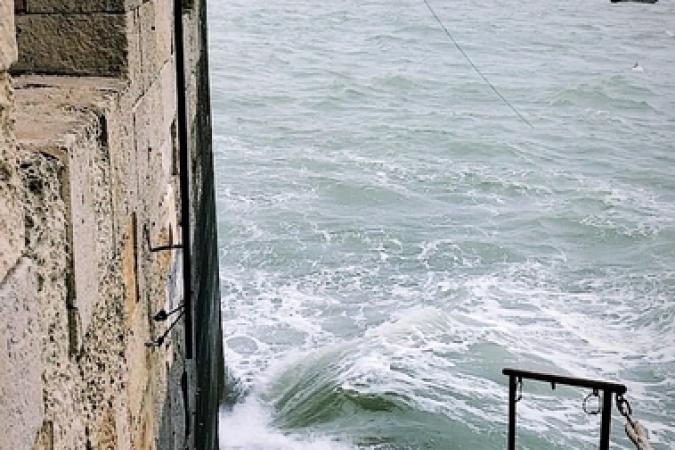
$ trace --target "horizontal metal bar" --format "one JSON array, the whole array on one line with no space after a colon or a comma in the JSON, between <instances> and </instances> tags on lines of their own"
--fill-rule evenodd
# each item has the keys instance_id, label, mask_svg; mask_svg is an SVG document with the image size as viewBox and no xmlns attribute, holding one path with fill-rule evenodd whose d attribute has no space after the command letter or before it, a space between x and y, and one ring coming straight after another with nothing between
<instances>
[{"instance_id":1,"label":"horizontal metal bar","mask_svg":"<svg viewBox=\"0 0 675 450\"><path fill-rule=\"evenodd\" d=\"M625 394L627 390L626 386L622 384L597 380L563 376L515 369L506 368L501 372L505 375L519 377L517 378L529 379L556 384L566 385L580 387L610 391L621 395Z\"/></svg>"}]
</instances>

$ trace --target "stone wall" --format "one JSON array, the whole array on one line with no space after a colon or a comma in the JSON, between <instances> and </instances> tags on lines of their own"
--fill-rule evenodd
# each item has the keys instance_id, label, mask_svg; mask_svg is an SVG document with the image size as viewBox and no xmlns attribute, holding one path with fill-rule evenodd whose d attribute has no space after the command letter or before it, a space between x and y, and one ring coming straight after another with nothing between
<instances>
[{"instance_id":1,"label":"stone wall","mask_svg":"<svg viewBox=\"0 0 675 450\"><path fill-rule=\"evenodd\" d=\"M0 449L34 449L119 448L150 449L217 448L217 412L223 369L220 325L205 36L205 12L203 2L190 3L183 18L186 50L188 149L192 165L181 173L177 123L176 56L172 0L24 0L16 3L17 58L11 1L0 0L0 285L0 410L9 412L0 417ZM182 315L184 257L193 273L191 314ZM155 251L156 247L179 243L183 226L189 226L192 248ZM190 217L181 217L180 185L189 182ZM152 319L160 311L179 310L164 322ZM159 346L149 344L166 332L168 338ZM185 316L192 317L191 327L185 327ZM13 81L6 73L13 62ZM185 328L196 330L186 339Z\"/></svg>"},{"instance_id":2,"label":"stone wall","mask_svg":"<svg viewBox=\"0 0 675 450\"><path fill-rule=\"evenodd\" d=\"M42 423L43 407L40 388L42 372L41 361L34 356L39 353L41 326L38 319L39 310L34 301L37 283L34 262L25 256L24 216L22 208L22 187L17 171L18 163L14 133L14 101L13 90L8 72L10 65L14 63L17 55L13 19L13 4L4 0L0 2L0 349L0 411L11 420L0 420L0 448L29 448Z\"/></svg>"},{"instance_id":3,"label":"stone wall","mask_svg":"<svg viewBox=\"0 0 675 450\"><path fill-rule=\"evenodd\" d=\"M17 55L12 6L11 2L4 0L0 2L0 280L5 278L10 268L15 264L22 252L23 246L22 219L18 203L15 156L12 150L14 146L13 99L13 91L8 71L10 67L16 60Z\"/></svg>"}]
</instances>

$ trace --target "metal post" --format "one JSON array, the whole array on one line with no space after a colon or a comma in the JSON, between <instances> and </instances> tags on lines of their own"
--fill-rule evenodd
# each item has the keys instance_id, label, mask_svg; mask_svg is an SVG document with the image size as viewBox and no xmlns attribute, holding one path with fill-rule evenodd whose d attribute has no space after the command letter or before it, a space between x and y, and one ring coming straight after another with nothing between
<instances>
[{"instance_id":1,"label":"metal post","mask_svg":"<svg viewBox=\"0 0 675 450\"><path fill-rule=\"evenodd\" d=\"M608 389L603 391L603 400L601 422L600 450L609 450L610 434L610 430L612 407L612 391Z\"/></svg>"},{"instance_id":2,"label":"metal post","mask_svg":"<svg viewBox=\"0 0 675 450\"><path fill-rule=\"evenodd\" d=\"M185 71L185 42L183 24L183 0L174 0L174 28L177 111L176 115L179 150L181 219L183 278L183 300L185 315L185 359L193 359L193 310L192 291L193 287L191 262L192 258L191 230L190 213L191 209L190 202L190 165L191 157L188 144L187 91Z\"/></svg>"},{"instance_id":3,"label":"metal post","mask_svg":"<svg viewBox=\"0 0 675 450\"><path fill-rule=\"evenodd\" d=\"M508 435L508 441L507 450L515 450L516 424L516 377L513 375L509 375L509 412Z\"/></svg>"}]
</instances>

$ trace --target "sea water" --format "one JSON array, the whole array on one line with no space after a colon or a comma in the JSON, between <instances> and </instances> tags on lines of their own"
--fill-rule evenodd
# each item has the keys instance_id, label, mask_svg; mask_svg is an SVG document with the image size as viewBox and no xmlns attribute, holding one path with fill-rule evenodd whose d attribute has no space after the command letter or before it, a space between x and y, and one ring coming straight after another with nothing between
<instances>
[{"instance_id":1,"label":"sea water","mask_svg":"<svg viewBox=\"0 0 675 450\"><path fill-rule=\"evenodd\" d=\"M211 0L208 6L221 291L228 398L221 415L220 449L504 449L507 413L507 380L501 368L511 367L625 382L635 417L647 426L655 449L672 449L675 445L675 2L663 0L654 5L593 0L542 0L535 2L429 0L451 33L481 71L533 126L523 123L477 75L420 0ZM586 390L551 386L526 380L518 407L518 444L527 449L595 449L599 439L599 416L582 412ZM614 410L612 448L632 449L624 434L622 417Z\"/></svg>"}]
</instances>

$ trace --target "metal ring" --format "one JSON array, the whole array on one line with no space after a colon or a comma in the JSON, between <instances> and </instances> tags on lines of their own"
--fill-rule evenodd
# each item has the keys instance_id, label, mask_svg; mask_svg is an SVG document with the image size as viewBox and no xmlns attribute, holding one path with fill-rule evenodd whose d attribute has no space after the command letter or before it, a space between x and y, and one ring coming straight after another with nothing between
<instances>
[{"instance_id":1,"label":"metal ring","mask_svg":"<svg viewBox=\"0 0 675 450\"><path fill-rule=\"evenodd\" d=\"M596 415L600 413L602 409L597 389L594 389L593 392L592 392L585 397L582 404L582 408L585 413L591 415ZM591 397L594 397L598 399L597 409L593 410L589 410L588 407L588 402Z\"/></svg>"}]
</instances>

